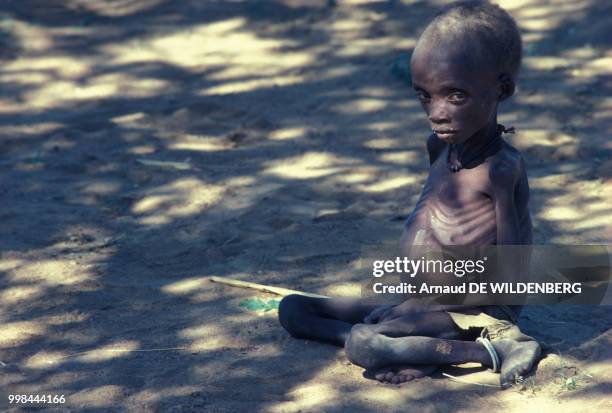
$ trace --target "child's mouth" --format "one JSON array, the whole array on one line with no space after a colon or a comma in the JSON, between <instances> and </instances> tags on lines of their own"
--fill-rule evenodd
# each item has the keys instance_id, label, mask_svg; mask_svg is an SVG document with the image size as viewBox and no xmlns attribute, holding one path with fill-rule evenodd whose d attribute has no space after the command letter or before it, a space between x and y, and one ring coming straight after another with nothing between
<instances>
[{"instance_id":1,"label":"child's mouth","mask_svg":"<svg viewBox=\"0 0 612 413\"><path fill-rule=\"evenodd\" d=\"M444 140L448 139L452 139L457 133L457 130L451 129L437 129L439 130L434 130L434 132L439 138Z\"/></svg>"}]
</instances>

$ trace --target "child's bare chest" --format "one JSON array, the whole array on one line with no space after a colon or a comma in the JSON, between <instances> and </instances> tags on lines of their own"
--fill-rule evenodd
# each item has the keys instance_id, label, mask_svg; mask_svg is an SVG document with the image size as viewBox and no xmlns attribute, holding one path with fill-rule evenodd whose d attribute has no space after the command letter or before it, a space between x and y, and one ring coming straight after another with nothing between
<instances>
[{"instance_id":1,"label":"child's bare chest","mask_svg":"<svg viewBox=\"0 0 612 413\"><path fill-rule=\"evenodd\" d=\"M430 169L430 173L411 219L407 223L406 229L413 239L412 243L418 243L422 241L427 244L446 245L486 245L496 243L496 221L494 205L491 199L487 194L488 182L488 170L487 165L483 164L472 169L466 169L454 173L448 170L445 160L438 159Z\"/></svg>"},{"instance_id":2,"label":"child's bare chest","mask_svg":"<svg viewBox=\"0 0 612 413\"><path fill-rule=\"evenodd\" d=\"M488 185L488 170L483 164L472 169L466 169L455 172L451 172L448 168L445 162L438 161L432 167L425 185L427 190L426 192L431 201L453 209L464 209L469 208L469 205L476 201L491 200L486 194Z\"/></svg>"}]
</instances>

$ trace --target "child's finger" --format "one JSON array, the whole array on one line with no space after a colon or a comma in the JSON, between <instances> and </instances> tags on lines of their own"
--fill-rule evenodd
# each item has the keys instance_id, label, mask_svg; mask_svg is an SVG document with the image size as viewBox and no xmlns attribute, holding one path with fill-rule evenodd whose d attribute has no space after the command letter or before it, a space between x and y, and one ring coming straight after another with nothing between
<instances>
[{"instance_id":1,"label":"child's finger","mask_svg":"<svg viewBox=\"0 0 612 413\"><path fill-rule=\"evenodd\" d=\"M389 311L390 307L384 306L380 307L377 307L369 314L364 318L364 323L369 324L375 324L379 322L385 315L388 311Z\"/></svg>"},{"instance_id":2,"label":"child's finger","mask_svg":"<svg viewBox=\"0 0 612 413\"><path fill-rule=\"evenodd\" d=\"M379 309L376 309L374 310L364 318L364 323L369 324L374 324L378 321L379 317Z\"/></svg>"},{"instance_id":3,"label":"child's finger","mask_svg":"<svg viewBox=\"0 0 612 413\"><path fill-rule=\"evenodd\" d=\"M400 315L401 314L396 314L396 311L394 311L395 307L390 307L385 310L384 314L383 314L379 317L379 321L386 321L394 319L399 317Z\"/></svg>"}]
</instances>

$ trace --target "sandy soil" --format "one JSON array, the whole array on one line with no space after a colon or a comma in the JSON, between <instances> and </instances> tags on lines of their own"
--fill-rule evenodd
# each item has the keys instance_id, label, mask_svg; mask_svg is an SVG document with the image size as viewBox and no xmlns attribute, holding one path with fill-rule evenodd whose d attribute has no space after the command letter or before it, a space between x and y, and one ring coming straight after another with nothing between
<instances>
[{"instance_id":1,"label":"sandy soil","mask_svg":"<svg viewBox=\"0 0 612 413\"><path fill-rule=\"evenodd\" d=\"M349 364L340 348L288 338L275 319L275 312L255 313L238 305L255 293L211 284L206 277L217 275L333 295L357 294L359 281L352 270L364 244L397 240L426 175L426 122L406 83L395 70L440 1L341 1L54 0L4 0L0 12L0 194L0 381L6 394L65 394L68 400L57 411L364 412L479 412L612 412L612 318L608 307L528 308L520 326L545 344L550 352L526 386L505 391L451 381L441 375L400 386L386 386L364 379L360 369ZM518 95L502 107L501 122L519 130L512 142L523 151L529 165L536 243L610 243L612 101L610 97L610 5L603 1L502 1L517 19L524 34L526 55ZM479 368L464 366L448 371L470 381L494 384L498 377Z\"/></svg>"}]
</instances>

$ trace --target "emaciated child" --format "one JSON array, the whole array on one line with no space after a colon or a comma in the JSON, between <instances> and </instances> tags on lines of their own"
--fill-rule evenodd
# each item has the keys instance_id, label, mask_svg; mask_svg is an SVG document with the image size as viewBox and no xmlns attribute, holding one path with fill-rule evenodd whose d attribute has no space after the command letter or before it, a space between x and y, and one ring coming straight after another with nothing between
<instances>
[{"instance_id":1,"label":"emaciated child","mask_svg":"<svg viewBox=\"0 0 612 413\"><path fill-rule=\"evenodd\" d=\"M532 244L532 227L528 205L529 189L524 162L519 152L501 137L508 130L497 122L497 104L513 95L522 55L521 37L514 20L500 7L482 1L454 3L443 9L427 27L418 41L411 58L412 83L417 96L429 120L433 132L427 140L430 168L428 178L414 210L407 220L401 240L402 246L489 245ZM291 294L281 301L279 311L280 324L294 337L312 339L343 346L350 361L368 370L371 376L383 382L400 383L429 375L441 365L477 362L501 371L500 382L503 388L508 387L532 368L540 354L540 344L520 332L515 324L521 310L521 306L423 306L408 300L397 306L373 306L351 298L314 298Z\"/></svg>"}]
</instances>

